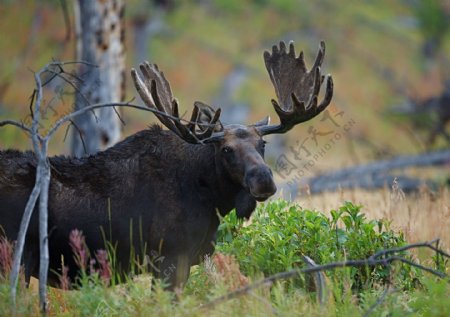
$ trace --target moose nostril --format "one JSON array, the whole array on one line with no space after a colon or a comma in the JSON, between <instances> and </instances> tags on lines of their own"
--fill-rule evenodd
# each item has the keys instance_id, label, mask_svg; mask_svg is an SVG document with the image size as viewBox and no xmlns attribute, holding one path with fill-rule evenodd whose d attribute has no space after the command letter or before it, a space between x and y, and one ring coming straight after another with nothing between
<instances>
[{"instance_id":1,"label":"moose nostril","mask_svg":"<svg viewBox=\"0 0 450 317\"><path fill-rule=\"evenodd\" d=\"M264 166L262 167L257 167L250 170L248 172L246 175L246 183L249 188L250 192L254 195L261 197L267 198L271 196L275 193L277 189L272 177L272 172L268 167Z\"/></svg>"}]
</instances>

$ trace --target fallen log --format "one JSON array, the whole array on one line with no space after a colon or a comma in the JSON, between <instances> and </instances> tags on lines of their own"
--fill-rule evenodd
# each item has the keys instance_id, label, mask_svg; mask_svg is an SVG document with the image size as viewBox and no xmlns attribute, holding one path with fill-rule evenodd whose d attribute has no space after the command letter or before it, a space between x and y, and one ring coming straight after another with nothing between
<instances>
[{"instance_id":1,"label":"fallen log","mask_svg":"<svg viewBox=\"0 0 450 317\"><path fill-rule=\"evenodd\" d=\"M299 182L287 182L279 186L285 198L295 198L300 188L308 187L311 193L319 193L327 191L335 191L341 189L351 189L356 188L371 189L382 188L393 183L396 178L399 188L406 192L410 192L415 191L422 186L426 185L433 188L437 185L434 182L429 180L405 176L398 173L393 173L393 170L404 169L410 167L418 167L450 165L450 150L443 150L415 155L399 156L392 159L373 162L368 164L360 165L346 168L336 171L328 172L318 176L303 179ZM450 167L444 170L450 175Z\"/></svg>"}]
</instances>

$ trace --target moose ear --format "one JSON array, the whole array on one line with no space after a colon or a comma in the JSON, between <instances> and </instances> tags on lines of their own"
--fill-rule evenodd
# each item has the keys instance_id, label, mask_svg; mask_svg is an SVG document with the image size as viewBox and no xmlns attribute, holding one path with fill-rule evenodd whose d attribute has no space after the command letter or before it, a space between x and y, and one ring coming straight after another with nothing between
<instances>
[{"instance_id":1,"label":"moose ear","mask_svg":"<svg viewBox=\"0 0 450 317\"><path fill-rule=\"evenodd\" d=\"M270 116L266 116L265 118L251 125L252 126L256 127L265 126L270 124Z\"/></svg>"},{"instance_id":2,"label":"moose ear","mask_svg":"<svg viewBox=\"0 0 450 317\"><path fill-rule=\"evenodd\" d=\"M236 195L235 202L236 214L238 218L244 218L248 219L249 218L256 207L256 200L249 194L243 189Z\"/></svg>"}]
</instances>

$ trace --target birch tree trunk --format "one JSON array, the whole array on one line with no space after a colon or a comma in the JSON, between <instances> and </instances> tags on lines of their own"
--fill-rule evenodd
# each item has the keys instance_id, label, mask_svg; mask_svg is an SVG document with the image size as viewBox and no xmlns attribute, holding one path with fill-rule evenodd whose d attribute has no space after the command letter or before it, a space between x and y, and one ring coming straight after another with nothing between
<instances>
[{"instance_id":1,"label":"birch tree trunk","mask_svg":"<svg viewBox=\"0 0 450 317\"><path fill-rule=\"evenodd\" d=\"M125 93L125 48L124 37L125 33L124 16L125 5L123 0L79 0L74 2L74 6L76 30L76 59L91 63L99 67L94 67L87 65L80 66L79 72L82 82L75 98L75 111L91 104L117 102L123 101ZM115 144L120 139L121 133L120 119L114 108L103 108L95 110L95 115L89 111L75 120L75 126L72 130L72 138L71 151L74 156L80 156L92 154L105 149Z\"/></svg>"}]
</instances>

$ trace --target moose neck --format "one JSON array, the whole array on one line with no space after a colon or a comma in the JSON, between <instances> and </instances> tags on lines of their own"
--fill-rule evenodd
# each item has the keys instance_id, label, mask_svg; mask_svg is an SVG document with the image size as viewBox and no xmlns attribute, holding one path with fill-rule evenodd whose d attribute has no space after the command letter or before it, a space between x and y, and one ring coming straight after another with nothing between
<instances>
[{"instance_id":1,"label":"moose neck","mask_svg":"<svg viewBox=\"0 0 450 317\"><path fill-rule=\"evenodd\" d=\"M115 147L106 152L110 152L109 157L122 153L126 157L136 155L140 157L140 164L124 164L120 161L120 166L147 166L140 172L135 172L141 175L139 188L144 200L147 194L151 189L156 179L163 183L170 182L166 185L168 189L179 185L182 189L184 197L198 202L203 206L208 206L208 210L215 214L217 208L222 216L236 208L239 217L249 217L256 205L256 201L238 184L232 180L226 171L216 153L215 145L211 144L204 145L187 143L170 131L163 130L156 125L147 130L142 131L125 140ZM137 154L136 149L139 149Z\"/></svg>"}]
</instances>

